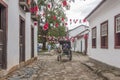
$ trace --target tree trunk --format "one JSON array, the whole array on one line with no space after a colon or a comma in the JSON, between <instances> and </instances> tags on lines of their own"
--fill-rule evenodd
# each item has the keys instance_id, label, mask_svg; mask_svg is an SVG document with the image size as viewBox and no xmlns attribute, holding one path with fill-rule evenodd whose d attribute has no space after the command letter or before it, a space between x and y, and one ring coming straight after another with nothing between
<instances>
[{"instance_id":1,"label":"tree trunk","mask_svg":"<svg viewBox=\"0 0 120 80\"><path fill-rule=\"evenodd\" d=\"M42 49L45 50L46 50L46 38L44 38L43 45Z\"/></svg>"}]
</instances>

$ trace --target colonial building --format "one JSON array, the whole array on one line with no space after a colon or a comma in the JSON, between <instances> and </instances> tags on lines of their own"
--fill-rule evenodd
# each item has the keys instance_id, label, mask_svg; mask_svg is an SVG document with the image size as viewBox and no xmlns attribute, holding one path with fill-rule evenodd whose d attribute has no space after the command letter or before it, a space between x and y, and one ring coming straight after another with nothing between
<instances>
[{"instance_id":1,"label":"colonial building","mask_svg":"<svg viewBox=\"0 0 120 80\"><path fill-rule=\"evenodd\" d=\"M94 59L110 65L113 66L120 68L120 3L119 5L120 1L120 0L102 0L100 4L85 18L90 22L90 31L88 43L89 44L88 49L88 53L90 57Z\"/></svg>"},{"instance_id":2,"label":"colonial building","mask_svg":"<svg viewBox=\"0 0 120 80\"><path fill-rule=\"evenodd\" d=\"M36 13L32 13L31 15L30 8L31 7L33 7L37 5L37 0L13 0L0 0L0 70L2 69L3 71L7 73L21 66L25 65L31 61L36 57L37 57L37 25L34 25L34 23L37 19L37 18L35 14Z\"/></svg>"},{"instance_id":3,"label":"colonial building","mask_svg":"<svg viewBox=\"0 0 120 80\"><path fill-rule=\"evenodd\" d=\"M68 31L69 38L71 39L72 51L80 52L85 53L87 52L87 38L89 30L88 31L88 26L82 25L79 26L73 29Z\"/></svg>"}]
</instances>

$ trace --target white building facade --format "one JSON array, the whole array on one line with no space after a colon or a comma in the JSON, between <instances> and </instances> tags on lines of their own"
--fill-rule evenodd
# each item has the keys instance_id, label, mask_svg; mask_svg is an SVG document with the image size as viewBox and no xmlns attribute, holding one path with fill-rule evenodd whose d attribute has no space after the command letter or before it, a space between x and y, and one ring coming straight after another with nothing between
<instances>
[{"instance_id":1,"label":"white building facade","mask_svg":"<svg viewBox=\"0 0 120 80\"><path fill-rule=\"evenodd\" d=\"M37 6L37 1L35 0L31 0L31 3L30 0L0 0L0 26L0 55L0 68L5 70L6 73L8 73L13 70L17 69L17 68L30 62L32 60L30 59L35 59L37 56L37 25L34 25L34 21L37 21L37 18L32 15L30 11L30 7L32 3L35 3Z\"/></svg>"},{"instance_id":2,"label":"white building facade","mask_svg":"<svg viewBox=\"0 0 120 80\"><path fill-rule=\"evenodd\" d=\"M71 41L72 51L79 52L83 52L81 53L87 52L87 45L86 42L87 44L87 39L85 39L85 35L89 36L88 35L89 30L87 29L90 27L83 25L81 25L73 29L68 31L69 39L70 37Z\"/></svg>"},{"instance_id":3,"label":"white building facade","mask_svg":"<svg viewBox=\"0 0 120 80\"><path fill-rule=\"evenodd\" d=\"M119 5L120 1L120 0L102 0L100 4L86 17L90 24L90 31L88 41L89 47L88 45L88 50L87 54L93 59L97 60L112 66L120 68L120 3Z\"/></svg>"}]
</instances>

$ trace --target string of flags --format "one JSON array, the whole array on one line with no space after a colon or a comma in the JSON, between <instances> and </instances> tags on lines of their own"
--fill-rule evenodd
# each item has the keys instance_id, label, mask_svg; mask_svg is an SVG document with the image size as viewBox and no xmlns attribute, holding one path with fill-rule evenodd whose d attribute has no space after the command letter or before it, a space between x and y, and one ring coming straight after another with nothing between
<instances>
[{"instance_id":1,"label":"string of flags","mask_svg":"<svg viewBox=\"0 0 120 80\"><path fill-rule=\"evenodd\" d=\"M68 36L59 37L49 36L42 36L42 35L38 37L43 37L47 39L49 41L54 42L62 40L67 40L68 41L75 42L76 40L81 38L88 39L88 34L82 34L84 35L79 35L72 37L69 38Z\"/></svg>"},{"instance_id":2,"label":"string of flags","mask_svg":"<svg viewBox=\"0 0 120 80\"><path fill-rule=\"evenodd\" d=\"M44 12L46 9L51 10L53 6L54 8L55 6L54 7L55 4L50 3L52 2L46 2L46 6L42 6L41 8L41 12L43 9L43 13L39 15L42 15L40 16L44 18L44 21L40 21L44 23L42 26L43 26L43 30L45 30L45 31L49 29L49 25L50 27L52 23L52 27L53 26L56 27L56 28L60 26L62 24L65 26L67 26L70 22L70 26L71 24L82 23L83 22L84 23L88 21L85 19L70 19L67 23L64 17L60 18L54 15L54 16L49 15L51 14L47 14ZM64 7L68 7L69 5L69 3L74 2L76 1L74 0L64 0L60 1L61 3L60 4ZM47 20L45 20L45 16L49 16L47 15L51 16L51 20L52 18L55 22L53 23L44 22ZM32 9L31 7L31 12L36 12L38 7L33 7ZM56 20L58 20L58 19L62 21L62 23L61 23L56 22ZM85 0L80 0L83 1L87 1Z\"/></svg>"},{"instance_id":3,"label":"string of flags","mask_svg":"<svg viewBox=\"0 0 120 80\"><path fill-rule=\"evenodd\" d=\"M84 23L89 22L85 19L69 19L70 26L72 24L80 23Z\"/></svg>"}]
</instances>

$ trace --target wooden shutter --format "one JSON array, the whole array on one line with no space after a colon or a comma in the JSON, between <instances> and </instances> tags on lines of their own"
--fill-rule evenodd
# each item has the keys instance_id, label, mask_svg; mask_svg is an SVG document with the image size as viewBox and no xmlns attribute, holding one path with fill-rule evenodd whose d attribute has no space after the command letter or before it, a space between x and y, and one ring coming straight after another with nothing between
<instances>
[{"instance_id":1,"label":"wooden shutter","mask_svg":"<svg viewBox=\"0 0 120 80\"><path fill-rule=\"evenodd\" d=\"M101 36L107 36L107 29L108 23L106 21L105 23L101 25Z\"/></svg>"},{"instance_id":2,"label":"wooden shutter","mask_svg":"<svg viewBox=\"0 0 120 80\"><path fill-rule=\"evenodd\" d=\"M116 19L116 33L120 33L120 15L118 15Z\"/></svg>"}]
</instances>

